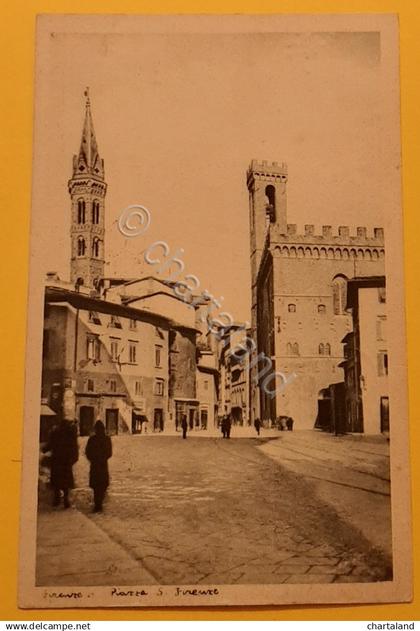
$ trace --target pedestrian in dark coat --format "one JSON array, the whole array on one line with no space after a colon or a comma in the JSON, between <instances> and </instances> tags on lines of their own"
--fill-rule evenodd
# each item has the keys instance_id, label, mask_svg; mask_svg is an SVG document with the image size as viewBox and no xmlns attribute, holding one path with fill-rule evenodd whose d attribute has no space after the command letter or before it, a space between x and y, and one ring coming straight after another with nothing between
<instances>
[{"instance_id":1,"label":"pedestrian in dark coat","mask_svg":"<svg viewBox=\"0 0 420 631\"><path fill-rule=\"evenodd\" d=\"M254 426L258 436L260 435L261 422L259 418L256 418L254 422Z\"/></svg>"},{"instance_id":2,"label":"pedestrian in dark coat","mask_svg":"<svg viewBox=\"0 0 420 631\"><path fill-rule=\"evenodd\" d=\"M223 438L226 438L227 432L227 417L225 416L222 417L221 425L221 429Z\"/></svg>"},{"instance_id":3,"label":"pedestrian in dark coat","mask_svg":"<svg viewBox=\"0 0 420 631\"><path fill-rule=\"evenodd\" d=\"M187 416L183 414L181 423L182 433L182 438L185 439L187 438L187 431L188 429Z\"/></svg>"},{"instance_id":4,"label":"pedestrian in dark coat","mask_svg":"<svg viewBox=\"0 0 420 631\"><path fill-rule=\"evenodd\" d=\"M110 437L106 435L105 427L102 421L98 420L94 425L95 434L90 437L87 443L85 453L90 463L89 485L93 489L94 495L94 511L98 512L102 511L102 507L107 487L109 486L109 481L108 460L112 455L112 445Z\"/></svg>"},{"instance_id":5,"label":"pedestrian in dark coat","mask_svg":"<svg viewBox=\"0 0 420 631\"><path fill-rule=\"evenodd\" d=\"M61 490L63 493L63 500L65 509L70 507L69 496L70 489L74 488L74 481L72 467L78 459L78 451L77 434L75 426L69 420L62 420L51 432L47 442L43 449L44 452L51 452L50 466L51 468L51 475L50 480L53 491L53 506L59 506L61 497Z\"/></svg>"},{"instance_id":6,"label":"pedestrian in dark coat","mask_svg":"<svg viewBox=\"0 0 420 631\"><path fill-rule=\"evenodd\" d=\"M228 439L230 438L231 428L232 423L230 415L229 414L226 418L226 438Z\"/></svg>"}]
</instances>

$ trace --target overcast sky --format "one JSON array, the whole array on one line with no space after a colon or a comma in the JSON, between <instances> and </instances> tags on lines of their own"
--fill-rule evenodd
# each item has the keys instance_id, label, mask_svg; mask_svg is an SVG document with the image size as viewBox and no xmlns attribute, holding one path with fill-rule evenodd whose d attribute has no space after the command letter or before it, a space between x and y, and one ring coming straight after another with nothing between
<instances>
[{"instance_id":1,"label":"overcast sky","mask_svg":"<svg viewBox=\"0 0 420 631\"><path fill-rule=\"evenodd\" d=\"M386 183L380 62L380 39L378 33L294 34L271 33L255 34L55 34L50 37L48 63L43 65L40 77L37 145L41 149L36 173L38 198L42 200L44 221L35 225L45 270L57 270L64 279L69 277L70 237L70 201L66 186L72 170L72 155L78 151L84 115L84 88L90 86L93 118L100 154L104 160L108 191L106 199L106 275L137 276L142 251L156 239L167 241L172 250L183 247L186 272L197 275L203 288L225 298L223 305L237 321L249 318L250 287L248 201L245 174L251 158L288 162L289 173L288 194L288 223L381 226ZM152 226L143 237L128 241L117 230L115 220L128 204L144 204L152 213Z\"/></svg>"}]
</instances>

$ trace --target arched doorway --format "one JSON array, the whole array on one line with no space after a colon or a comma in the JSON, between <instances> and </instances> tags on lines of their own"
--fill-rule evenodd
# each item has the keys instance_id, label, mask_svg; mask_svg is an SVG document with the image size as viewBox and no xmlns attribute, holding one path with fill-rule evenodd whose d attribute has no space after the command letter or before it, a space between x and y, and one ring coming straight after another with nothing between
<instances>
[{"instance_id":1,"label":"arched doorway","mask_svg":"<svg viewBox=\"0 0 420 631\"><path fill-rule=\"evenodd\" d=\"M234 407L232 407L231 413L233 425L242 425L243 421L242 408L238 406Z\"/></svg>"}]
</instances>

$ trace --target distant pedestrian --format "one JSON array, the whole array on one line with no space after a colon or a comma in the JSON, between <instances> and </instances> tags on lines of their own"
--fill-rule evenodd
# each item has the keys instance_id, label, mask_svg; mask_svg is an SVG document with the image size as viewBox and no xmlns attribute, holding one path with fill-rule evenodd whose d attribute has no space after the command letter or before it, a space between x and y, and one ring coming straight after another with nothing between
<instances>
[{"instance_id":1,"label":"distant pedestrian","mask_svg":"<svg viewBox=\"0 0 420 631\"><path fill-rule=\"evenodd\" d=\"M294 423L293 418L289 417L288 416L286 422L287 430L289 431L293 431L293 425Z\"/></svg>"},{"instance_id":2,"label":"distant pedestrian","mask_svg":"<svg viewBox=\"0 0 420 631\"><path fill-rule=\"evenodd\" d=\"M226 418L226 438L229 439L230 437L232 423L230 415L229 414Z\"/></svg>"},{"instance_id":3,"label":"distant pedestrian","mask_svg":"<svg viewBox=\"0 0 420 631\"><path fill-rule=\"evenodd\" d=\"M102 421L98 420L94 425L95 434L89 438L85 451L86 456L90 463L89 485L93 489L94 495L94 512L101 512L106 490L109 485L109 480L108 461L112 454L112 445L110 437L106 435L105 427Z\"/></svg>"},{"instance_id":4,"label":"distant pedestrian","mask_svg":"<svg viewBox=\"0 0 420 631\"><path fill-rule=\"evenodd\" d=\"M181 423L182 433L182 438L185 439L187 438L187 433L188 427L187 416L183 414Z\"/></svg>"},{"instance_id":5,"label":"distant pedestrian","mask_svg":"<svg viewBox=\"0 0 420 631\"><path fill-rule=\"evenodd\" d=\"M222 418L221 423L221 430L223 438L226 438L227 433L227 429L226 424L227 426L226 420L227 418L225 414Z\"/></svg>"},{"instance_id":6,"label":"distant pedestrian","mask_svg":"<svg viewBox=\"0 0 420 631\"><path fill-rule=\"evenodd\" d=\"M254 426L258 436L260 435L261 422L259 418L256 418L254 422Z\"/></svg>"},{"instance_id":7,"label":"distant pedestrian","mask_svg":"<svg viewBox=\"0 0 420 631\"><path fill-rule=\"evenodd\" d=\"M72 468L78 459L78 451L77 434L75 426L69 420L62 420L51 432L47 442L43 449L44 453L51 452L50 464L51 470L51 475L50 480L53 493L53 506L59 506L61 498L61 492L63 492L63 498L64 508L70 508L69 495L70 489L74 488L74 481Z\"/></svg>"},{"instance_id":8,"label":"distant pedestrian","mask_svg":"<svg viewBox=\"0 0 420 631\"><path fill-rule=\"evenodd\" d=\"M279 427L280 431L285 431L287 428L287 422L286 424L287 417L285 416L280 416L279 419Z\"/></svg>"}]
</instances>

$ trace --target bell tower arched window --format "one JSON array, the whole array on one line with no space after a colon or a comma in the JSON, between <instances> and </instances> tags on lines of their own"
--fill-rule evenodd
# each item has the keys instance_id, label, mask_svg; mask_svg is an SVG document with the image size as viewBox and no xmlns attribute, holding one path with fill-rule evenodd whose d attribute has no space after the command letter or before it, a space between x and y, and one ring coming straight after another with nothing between
<instances>
[{"instance_id":1,"label":"bell tower arched window","mask_svg":"<svg viewBox=\"0 0 420 631\"><path fill-rule=\"evenodd\" d=\"M333 307L335 315L341 315L345 313L347 297L347 278L343 276L336 276L333 281Z\"/></svg>"},{"instance_id":2,"label":"bell tower arched window","mask_svg":"<svg viewBox=\"0 0 420 631\"><path fill-rule=\"evenodd\" d=\"M96 236L93 240L92 245L92 256L96 258L100 257L99 256L99 249L100 245L99 240Z\"/></svg>"},{"instance_id":3,"label":"bell tower arched window","mask_svg":"<svg viewBox=\"0 0 420 631\"><path fill-rule=\"evenodd\" d=\"M86 247L84 238L80 237L78 240L78 256L84 256L85 254Z\"/></svg>"},{"instance_id":4,"label":"bell tower arched window","mask_svg":"<svg viewBox=\"0 0 420 631\"><path fill-rule=\"evenodd\" d=\"M99 217L100 207L99 202L98 200L94 200L92 204L92 224L99 224Z\"/></svg>"},{"instance_id":5,"label":"bell tower arched window","mask_svg":"<svg viewBox=\"0 0 420 631\"><path fill-rule=\"evenodd\" d=\"M85 201L83 199L79 199L77 203L78 215L78 224L84 224L85 222L86 217L85 213L86 209Z\"/></svg>"},{"instance_id":6,"label":"bell tower arched window","mask_svg":"<svg viewBox=\"0 0 420 631\"><path fill-rule=\"evenodd\" d=\"M270 223L274 223L276 220L276 206L275 193L276 193L274 185L267 185L265 189L265 194L267 198L266 210L266 214L270 221Z\"/></svg>"}]
</instances>

